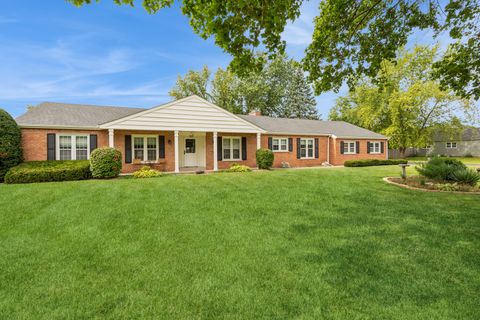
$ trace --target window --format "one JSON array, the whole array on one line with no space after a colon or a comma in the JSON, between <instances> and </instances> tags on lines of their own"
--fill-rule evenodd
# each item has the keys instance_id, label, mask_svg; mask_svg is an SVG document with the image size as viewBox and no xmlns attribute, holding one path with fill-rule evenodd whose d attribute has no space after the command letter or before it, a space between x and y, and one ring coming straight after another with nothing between
<instances>
[{"instance_id":1,"label":"window","mask_svg":"<svg viewBox=\"0 0 480 320\"><path fill-rule=\"evenodd\" d=\"M88 135L58 135L57 146L57 159L62 160L85 160L89 159L89 150Z\"/></svg>"},{"instance_id":2,"label":"window","mask_svg":"<svg viewBox=\"0 0 480 320\"><path fill-rule=\"evenodd\" d=\"M457 143L455 142L447 142L446 144L446 148L449 149L453 148L457 148Z\"/></svg>"},{"instance_id":3,"label":"window","mask_svg":"<svg viewBox=\"0 0 480 320\"><path fill-rule=\"evenodd\" d=\"M135 160L146 161L157 161L158 157L158 138L155 136L133 136L133 154Z\"/></svg>"},{"instance_id":4,"label":"window","mask_svg":"<svg viewBox=\"0 0 480 320\"><path fill-rule=\"evenodd\" d=\"M369 153L373 154L377 153L381 153L380 144L380 142L370 142L369 145Z\"/></svg>"},{"instance_id":5,"label":"window","mask_svg":"<svg viewBox=\"0 0 480 320\"><path fill-rule=\"evenodd\" d=\"M300 158L303 159L310 159L314 158L314 139L310 138L304 138L300 139Z\"/></svg>"},{"instance_id":6,"label":"window","mask_svg":"<svg viewBox=\"0 0 480 320\"><path fill-rule=\"evenodd\" d=\"M288 150L288 138L272 138L272 151L275 152L287 152Z\"/></svg>"},{"instance_id":7,"label":"window","mask_svg":"<svg viewBox=\"0 0 480 320\"><path fill-rule=\"evenodd\" d=\"M241 160L241 138L239 137L224 137L222 138L223 160Z\"/></svg>"},{"instance_id":8,"label":"window","mask_svg":"<svg viewBox=\"0 0 480 320\"><path fill-rule=\"evenodd\" d=\"M356 145L355 141L344 141L343 146L343 153L346 154L355 154L356 152Z\"/></svg>"}]
</instances>

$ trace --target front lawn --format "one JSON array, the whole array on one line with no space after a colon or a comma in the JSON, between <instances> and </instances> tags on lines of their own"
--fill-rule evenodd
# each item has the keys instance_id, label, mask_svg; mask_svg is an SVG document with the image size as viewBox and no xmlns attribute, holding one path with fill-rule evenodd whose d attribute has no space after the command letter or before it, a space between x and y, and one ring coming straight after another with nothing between
<instances>
[{"instance_id":1,"label":"front lawn","mask_svg":"<svg viewBox=\"0 0 480 320\"><path fill-rule=\"evenodd\" d=\"M0 319L129 318L204 319L290 319L476 319L480 313L480 196L430 193L407 190L383 183L381 177L399 175L399 167L384 167L284 170L264 172L169 176L147 179L117 179L19 185L0 185Z\"/></svg>"},{"instance_id":2,"label":"front lawn","mask_svg":"<svg viewBox=\"0 0 480 320\"><path fill-rule=\"evenodd\" d=\"M480 158L478 157L452 157L450 158L457 159L468 165L469 164L480 164ZM423 162L427 161L427 157L409 157L406 159L412 162Z\"/></svg>"}]
</instances>

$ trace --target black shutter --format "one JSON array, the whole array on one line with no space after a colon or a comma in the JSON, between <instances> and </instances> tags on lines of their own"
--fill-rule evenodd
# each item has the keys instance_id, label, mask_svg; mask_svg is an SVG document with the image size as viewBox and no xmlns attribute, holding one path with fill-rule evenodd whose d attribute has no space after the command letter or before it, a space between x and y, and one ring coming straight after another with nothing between
<instances>
[{"instance_id":1,"label":"black shutter","mask_svg":"<svg viewBox=\"0 0 480 320\"><path fill-rule=\"evenodd\" d=\"M242 149L242 160L247 160L247 139L246 137L242 137L241 139Z\"/></svg>"},{"instance_id":2,"label":"black shutter","mask_svg":"<svg viewBox=\"0 0 480 320\"><path fill-rule=\"evenodd\" d=\"M56 160L56 135L54 134L47 134L47 160Z\"/></svg>"},{"instance_id":3,"label":"black shutter","mask_svg":"<svg viewBox=\"0 0 480 320\"><path fill-rule=\"evenodd\" d=\"M380 144L381 153L383 154L384 152L384 144L383 140Z\"/></svg>"},{"instance_id":4,"label":"black shutter","mask_svg":"<svg viewBox=\"0 0 480 320\"><path fill-rule=\"evenodd\" d=\"M298 138L296 139L297 147L297 159L300 159L301 157L301 151L300 144L301 146L300 138Z\"/></svg>"},{"instance_id":5,"label":"black shutter","mask_svg":"<svg viewBox=\"0 0 480 320\"><path fill-rule=\"evenodd\" d=\"M159 140L159 158L164 159L165 157L165 136L160 135L158 138Z\"/></svg>"},{"instance_id":6,"label":"black shutter","mask_svg":"<svg viewBox=\"0 0 480 320\"><path fill-rule=\"evenodd\" d=\"M125 135L125 163L132 163L132 140L131 135Z\"/></svg>"},{"instance_id":7,"label":"black shutter","mask_svg":"<svg viewBox=\"0 0 480 320\"><path fill-rule=\"evenodd\" d=\"M288 138L288 148L289 152L292 152L293 150L293 140L292 138Z\"/></svg>"},{"instance_id":8,"label":"black shutter","mask_svg":"<svg viewBox=\"0 0 480 320\"><path fill-rule=\"evenodd\" d=\"M370 143L371 142L367 141L367 153L370 153Z\"/></svg>"},{"instance_id":9,"label":"black shutter","mask_svg":"<svg viewBox=\"0 0 480 320\"><path fill-rule=\"evenodd\" d=\"M344 143L342 140L340 143L340 154L344 154Z\"/></svg>"},{"instance_id":10,"label":"black shutter","mask_svg":"<svg viewBox=\"0 0 480 320\"><path fill-rule=\"evenodd\" d=\"M315 158L319 158L319 139L317 138L314 139L315 149Z\"/></svg>"},{"instance_id":11,"label":"black shutter","mask_svg":"<svg viewBox=\"0 0 480 320\"><path fill-rule=\"evenodd\" d=\"M222 137L217 137L217 160L220 161L221 161L223 157L222 156Z\"/></svg>"},{"instance_id":12,"label":"black shutter","mask_svg":"<svg viewBox=\"0 0 480 320\"><path fill-rule=\"evenodd\" d=\"M358 141L356 141L356 153L359 154L360 152L360 142Z\"/></svg>"},{"instance_id":13,"label":"black shutter","mask_svg":"<svg viewBox=\"0 0 480 320\"><path fill-rule=\"evenodd\" d=\"M272 144L272 137L268 137L268 149L272 150L273 147L272 146L273 142Z\"/></svg>"},{"instance_id":14,"label":"black shutter","mask_svg":"<svg viewBox=\"0 0 480 320\"><path fill-rule=\"evenodd\" d=\"M90 137L90 153L94 151L97 147L97 135L95 134L91 134Z\"/></svg>"}]
</instances>

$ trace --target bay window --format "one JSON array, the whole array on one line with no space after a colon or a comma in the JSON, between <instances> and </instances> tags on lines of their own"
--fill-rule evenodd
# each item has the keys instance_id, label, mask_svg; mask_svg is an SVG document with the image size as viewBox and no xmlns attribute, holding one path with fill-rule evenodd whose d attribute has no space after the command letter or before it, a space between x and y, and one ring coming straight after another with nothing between
<instances>
[{"instance_id":1,"label":"bay window","mask_svg":"<svg viewBox=\"0 0 480 320\"><path fill-rule=\"evenodd\" d=\"M62 160L85 160L89 159L89 135L65 135L61 134L57 136L57 146L56 151L57 155L57 159Z\"/></svg>"},{"instance_id":2,"label":"bay window","mask_svg":"<svg viewBox=\"0 0 480 320\"><path fill-rule=\"evenodd\" d=\"M223 137L222 140L222 146L223 160L241 160L241 137Z\"/></svg>"},{"instance_id":3,"label":"bay window","mask_svg":"<svg viewBox=\"0 0 480 320\"><path fill-rule=\"evenodd\" d=\"M314 157L314 139L312 138L304 138L300 139L300 158L303 159L313 159Z\"/></svg>"}]
</instances>

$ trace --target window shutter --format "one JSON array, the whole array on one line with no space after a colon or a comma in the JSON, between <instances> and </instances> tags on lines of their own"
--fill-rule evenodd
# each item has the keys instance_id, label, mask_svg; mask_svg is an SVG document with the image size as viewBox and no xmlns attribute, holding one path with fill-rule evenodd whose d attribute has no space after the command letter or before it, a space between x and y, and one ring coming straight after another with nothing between
<instances>
[{"instance_id":1,"label":"window shutter","mask_svg":"<svg viewBox=\"0 0 480 320\"><path fill-rule=\"evenodd\" d=\"M383 155L384 151L384 144L383 140L380 144L380 151Z\"/></svg>"},{"instance_id":2,"label":"window shutter","mask_svg":"<svg viewBox=\"0 0 480 320\"><path fill-rule=\"evenodd\" d=\"M297 159L300 159L301 157L301 151L300 144L301 146L300 138L298 138L296 139L297 147Z\"/></svg>"},{"instance_id":3,"label":"window shutter","mask_svg":"<svg viewBox=\"0 0 480 320\"><path fill-rule=\"evenodd\" d=\"M370 153L370 143L371 142L367 141L367 153Z\"/></svg>"},{"instance_id":4,"label":"window shutter","mask_svg":"<svg viewBox=\"0 0 480 320\"><path fill-rule=\"evenodd\" d=\"M160 135L159 138L159 158L164 159L165 157L165 136Z\"/></svg>"},{"instance_id":5,"label":"window shutter","mask_svg":"<svg viewBox=\"0 0 480 320\"><path fill-rule=\"evenodd\" d=\"M247 139L246 137L242 137L241 140L242 156L242 160L247 160Z\"/></svg>"},{"instance_id":6,"label":"window shutter","mask_svg":"<svg viewBox=\"0 0 480 320\"><path fill-rule=\"evenodd\" d=\"M356 153L359 154L360 152L360 142L358 141L354 142L356 143Z\"/></svg>"},{"instance_id":7,"label":"window shutter","mask_svg":"<svg viewBox=\"0 0 480 320\"><path fill-rule=\"evenodd\" d=\"M222 150L223 152L222 147L222 137L217 137L217 160L220 161L223 159Z\"/></svg>"},{"instance_id":8,"label":"window shutter","mask_svg":"<svg viewBox=\"0 0 480 320\"><path fill-rule=\"evenodd\" d=\"M268 137L268 149L272 150L273 149L272 144L273 144L272 141L272 137Z\"/></svg>"},{"instance_id":9,"label":"window shutter","mask_svg":"<svg viewBox=\"0 0 480 320\"><path fill-rule=\"evenodd\" d=\"M342 141L340 141L340 154L344 154L344 142Z\"/></svg>"},{"instance_id":10,"label":"window shutter","mask_svg":"<svg viewBox=\"0 0 480 320\"><path fill-rule=\"evenodd\" d=\"M125 150L125 163L132 163L132 139L131 135L125 135L125 146L124 144Z\"/></svg>"},{"instance_id":11,"label":"window shutter","mask_svg":"<svg viewBox=\"0 0 480 320\"><path fill-rule=\"evenodd\" d=\"M288 138L288 148L289 152L292 152L293 150L293 140L292 138Z\"/></svg>"},{"instance_id":12,"label":"window shutter","mask_svg":"<svg viewBox=\"0 0 480 320\"><path fill-rule=\"evenodd\" d=\"M94 151L97 147L97 135L95 134L91 134L90 137L90 153Z\"/></svg>"},{"instance_id":13,"label":"window shutter","mask_svg":"<svg viewBox=\"0 0 480 320\"><path fill-rule=\"evenodd\" d=\"M56 160L56 135L54 134L47 134L47 160Z\"/></svg>"},{"instance_id":14,"label":"window shutter","mask_svg":"<svg viewBox=\"0 0 480 320\"><path fill-rule=\"evenodd\" d=\"M318 160L319 156L319 139L317 138L314 139L315 149L315 158L317 158Z\"/></svg>"}]
</instances>

